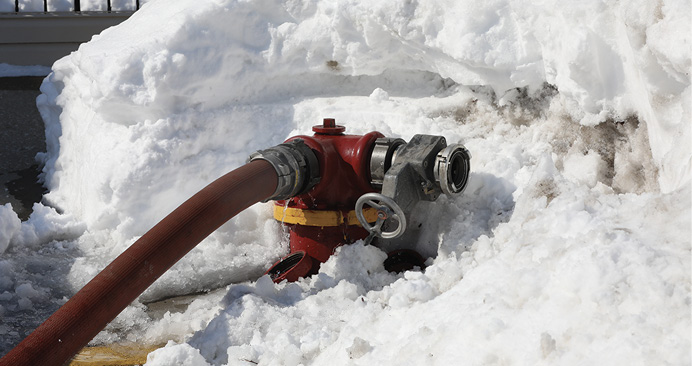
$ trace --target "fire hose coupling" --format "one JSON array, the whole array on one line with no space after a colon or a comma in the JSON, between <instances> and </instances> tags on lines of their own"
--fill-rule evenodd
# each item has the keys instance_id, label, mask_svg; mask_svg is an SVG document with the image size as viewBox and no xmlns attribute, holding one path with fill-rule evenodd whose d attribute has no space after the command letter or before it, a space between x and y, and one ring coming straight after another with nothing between
<instances>
[{"instance_id":1,"label":"fire hose coupling","mask_svg":"<svg viewBox=\"0 0 692 366\"><path fill-rule=\"evenodd\" d=\"M391 166L397 151L401 146L406 144L405 140L398 138L378 138L375 143L370 159L370 166L371 184L376 190L381 190L385 174Z\"/></svg>"},{"instance_id":2,"label":"fire hose coupling","mask_svg":"<svg viewBox=\"0 0 692 366\"><path fill-rule=\"evenodd\" d=\"M270 163L276 171L278 176L278 184L275 192L268 198L264 202L271 200L286 200L306 192L316 185L320 180L319 162L314 152L306 145L302 139L295 139L264 150L260 150L250 155L248 159L248 163L255 160L264 160Z\"/></svg>"},{"instance_id":3,"label":"fire hose coupling","mask_svg":"<svg viewBox=\"0 0 692 366\"><path fill-rule=\"evenodd\" d=\"M377 189L381 189L381 193L368 193L361 196L356 203L356 214L363 227L370 232L368 243L374 237L389 239L402 236L406 229L406 214L410 213L416 204L421 200L434 201L443 193L451 197L463 192L468 182L471 155L462 144L454 144L447 146L444 136L416 135L407 143L403 139L389 138L381 138L376 141L370 160L371 186ZM363 214L363 209L366 205L378 211L378 220L373 224L368 223Z\"/></svg>"},{"instance_id":4,"label":"fire hose coupling","mask_svg":"<svg viewBox=\"0 0 692 366\"><path fill-rule=\"evenodd\" d=\"M446 147L437 154L433 171L435 179L444 194L452 196L463 192L467 186L470 169L470 162L471 156L469 151L461 144L454 144Z\"/></svg>"},{"instance_id":5,"label":"fire hose coupling","mask_svg":"<svg viewBox=\"0 0 692 366\"><path fill-rule=\"evenodd\" d=\"M410 164L420 173L421 183L430 194L431 184L449 196L463 192L466 186L470 169L470 160L471 156L468 150L461 144L454 144L447 146L445 138L440 136L415 135L408 144L402 138L380 138L376 140L371 157L370 163L371 183L374 188L382 190L386 174L394 164ZM440 192L436 192L437 195L429 196L434 200ZM438 151L434 157L430 152ZM432 167L432 176L428 173ZM403 153L401 159L396 158Z\"/></svg>"}]
</instances>

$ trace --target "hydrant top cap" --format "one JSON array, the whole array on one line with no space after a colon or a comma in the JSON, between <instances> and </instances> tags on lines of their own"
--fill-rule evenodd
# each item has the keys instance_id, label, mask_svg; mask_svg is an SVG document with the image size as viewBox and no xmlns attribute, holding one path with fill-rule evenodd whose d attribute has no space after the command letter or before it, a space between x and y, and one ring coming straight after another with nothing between
<instances>
[{"instance_id":1,"label":"hydrant top cap","mask_svg":"<svg viewBox=\"0 0 692 366\"><path fill-rule=\"evenodd\" d=\"M323 125L317 125L313 126L312 130L317 134L338 135L343 134L345 130L345 126L340 125L336 125L335 118L323 118Z\"/></svg>"}]
</instances>

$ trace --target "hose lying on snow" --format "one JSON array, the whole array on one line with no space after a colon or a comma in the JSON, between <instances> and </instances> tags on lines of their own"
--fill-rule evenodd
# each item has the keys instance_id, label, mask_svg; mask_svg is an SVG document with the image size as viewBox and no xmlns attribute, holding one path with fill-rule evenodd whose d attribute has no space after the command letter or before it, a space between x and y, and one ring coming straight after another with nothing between
<instances>
[{"instance_id":1,"label":"hose lying on snow","mask_svg":"<svg viewBox=\"0 0 692 366\"><path fill-rule=\"evenodd\" d=\"M195 246L225 222L254 203L274 197L291 178L301 177L290 184L289 191L300 185L300 190L308 188L302 182L305 171L286 175L277 169L279 158L263 158L253 161L225 175L213 182L182 204L127 249L18 345L0 360L0 366L63 365L95 336L127 306L160 276ZM292 163L297 156L288 156Z\"/></svg>"}]
</instances>

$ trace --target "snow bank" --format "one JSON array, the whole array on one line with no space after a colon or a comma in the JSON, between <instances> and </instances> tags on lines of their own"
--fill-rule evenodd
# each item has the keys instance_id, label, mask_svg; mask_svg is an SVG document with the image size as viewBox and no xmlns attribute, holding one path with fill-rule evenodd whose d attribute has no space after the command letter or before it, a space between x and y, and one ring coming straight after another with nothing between
<instances>
[{"instance_id":1,"label":"snow bank","mask_svg":"<svg viewBox=\"0 0 692 366\"><path fill-rule=\"evenodd\" d=\"M19 230L21 226L21 222L13 210L10 203L0 206L0 255L5 252L12 238Z\"/></svg>"},{"instance_id":2,"label":"snow bank","mask_svg":"<svg viewBox=\"0 0 692 366\"><path fill-rule=\"evenodd\" d=\"M384 253L358 244L342 248L321 270L321 274L300 283L274 286L266 276L252 285L231 286L225 299L226 309L188 342L179 346L170 344L150 357L154 366L160 354L201 354L212 364L335 364L380 365L405 363L430 365L507 363L512 364L685 364L689 359L689 296L684 273L671 269L671 265L689 270L689 263L682 265L690 250L683 237L659 236L657 230L635 233L643 222L655 222L665 233L675 233L675 226L689 223L690 215L671 222L665 210L626 222L619 222L621 209L637 210L657 204L676 211L683 205L649 195L638 197L603 196L596 190L578 188L549 202L538 203L544 210L538 212L534 199L517 204L512 221L499 225L492 237L482 236L468 249L454 256L438 257L425 273L409 272L397 279L383 270L381 263ZM649 241L652 236L679 244L663 248Z\"/></svg>"},{"instance_id":3,"label":"snow bank","mask_svg":"<svg viewBox=\"0 0 692 366\"><path fill-rule=\"evenodd\" d=\"M59 241L72 240L81 236L85 230L85 225L77 221L70 214L59 214L54 208L46 206L40 203L35 203L32 208L32 213L27 221L21 222L17 215L13 210L10 203L0 207L0 236L0 255L6 250L10 243L20 247L36 247L48 242L55 241Z\"/></svg>"},{"instance_id":4,"label":"snow bank","mask_svg":"<svg viewBox=\"0 0 692 366\"><path fill-rule=\"evenodd\" d=\"M417 133L437 134L464 143L473 155L472 174L466 194L457 199L444 198L420 207L421 236L411 246L430 258L427 271L392 275L380 267L385 252L358 244L343 248L312 278L293 284L273 285L267 278L229 287L223 301L204 300L185 312L151 323L140 304L130 308L99 336L99 341L115 341L125 329L135 341L178 340L151 355L150 364L185 362L193 364L443 364L467 363L576 364L580 363L679 364L690 363L690 143L690 3L684 0L613 2L593 0L571 4L500 0L480 3L468 1L216 1L199 3L173 0L150 2L123 24L109 29L56 63L37 102L46 124L45 180L50 192L45 199L72 217L69 224L87 231L77 239L67 240L73 264L60 278L76 288L84 284L120 252L183 201L217 177L242 164L250 152L277 144L292 135L306 133L324 117L334 117L354 135L375 130L406 139ZM259 204L240 214L198 246L142 296L143 301L219 287L256 277L286 250L286 243L266 204Z\"/></svg>"},{"instance_id":5,"label":"snow bank","mask_svg":"<svg viewBox=\"0 0 692 366\"><path fill-rule=\"evenodd\" d=\"M44 320L73 294L74 290L65 279L75 257L80 256L73 241L84 233L85 225L77 221L69 214L59 214L52 208L36 203L28 220L21 222L9 204L0 207L0 354L4 354Z\"/></svg>"},{"instance_id":6,"label":"snow bank","mask_svg":"<svg viewBox=\"0 0 692 366\"><path fill-rule=\"evenodd\" d=\"M470 1L409 3L404 1L375 4L354 1L322 2L225 1L190 5L185 0L152 5L129 20L126 25L107 30L102 36L82 46L79 52L56 63L52 81L57 85L66 84L61 103L50 98L45 104L65 106L69 98L79 96L79 108L71 104L61 122L63 128L70 128L88 117L92 129L110 125L114 135L126 128L173 118L188 118L176 124L190 125L193 118L200 125L210 125L204 112L234 106L254 105L313 95L354 92L340 82L361 75L379 75L388 70L425 70L464 85L490 85L499 96L512 87L538 88L546 81L557 87L571 117L589 126L610 119L623 120L634 114L647 122L654 158L661 170L660 186L670 192L690 179L690 147L670 143L677 138L689 138L689 90L689 1L670 1L657 5L646 1L610 5L598 1L562 6L516 1L497 1L480 5ZM83 192L89 194L71 204L70 209L87 209L83 201L94 202L96 192ZM54 177L52 163L46 168L51 185L56 188L60 173ZM53 195L58 204L69 205L57 189ZM242 137L259 145L268 138ZM67 160L76 156L68 150L62 154ZM164 30L155 17L166 18ZM90 222L96 213L84 212ZM84 110L92 111L94 116L80 114ZM65 176L82 176L68 172ZM99 151L100 144L91 144Z\"/></svg>"},{"instance_id":7,"label":"snow bank","mask_svg":"<svg viewBox=\"0 0 692 366\"><path fill-rule=\"evenodd\" d=\"M689 59L682 47L666 48L665 36L651 29L672 29L682 43L688 43L681 11L669 10L687 6L684 1L671 1L656 9L647 4L609 5L596 1L556 8L547 4L501 1L481 5L469 2L392 2L375 4L351 1L333 2L223 1L198 4L181 1L151 3L122 25L108 29L71 55L55 63L38 103L46 122L48 151L44 170L51 203L83 220L93 233L109 231L98 238L112 257L205 184L240 164L251 151L278 143L293 133L304 133L324 115L319 112L297 130L296 103L317 96L369 95L376 88L388 89L391 96L421 97L442 93L453 84L489 85L502 106L515 98L509 88L526 86L531 94L541 89L546 81L556 86L564 114L588 127L603 121L624 121L632 115L646 123L661 190L668 192L684 185L690 179L690 146L670 142L680 138L689 138L689 105L682 102L689 93ZM230 227L209 239L218 248L222 241L254 245L261 249L224 252L230 258L249 250L257 256L251 260L268 261L277 255L275 238L263 237L261 226L253 239L241 238ZM361 125L350 116L344 121L353 133L379 128L383 133L405 135L407 131L390 126L402 122L389 120ZM105 263L98 263L88 271L89 276ZM627 40L636 36L639 43Z\"/></svg>"}]
</instances>

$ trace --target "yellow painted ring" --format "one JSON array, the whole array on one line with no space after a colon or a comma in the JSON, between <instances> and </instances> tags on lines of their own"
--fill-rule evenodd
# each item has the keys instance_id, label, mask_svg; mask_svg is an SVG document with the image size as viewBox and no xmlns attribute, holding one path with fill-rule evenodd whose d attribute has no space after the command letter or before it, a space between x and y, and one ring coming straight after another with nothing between
<instances>
[{"instance_id":1,"label":"yellow painted ring","mask_svg":"<svg viewBox=\"0 0 692 366\"><path fill-rule=\"evenodd\" d=\"M273 213L276 220L286 224L297 224L307 226L317 226L322 227L341 226L346 222L350 225L354 225L361 226L357 218L354 210L349 211L345 217L343 211L333 210L311 210L275 205ZM377 221L377 209L370 207L366 207L363 211L366 220L371 223Z\"/></svg>"}]
</instances>

